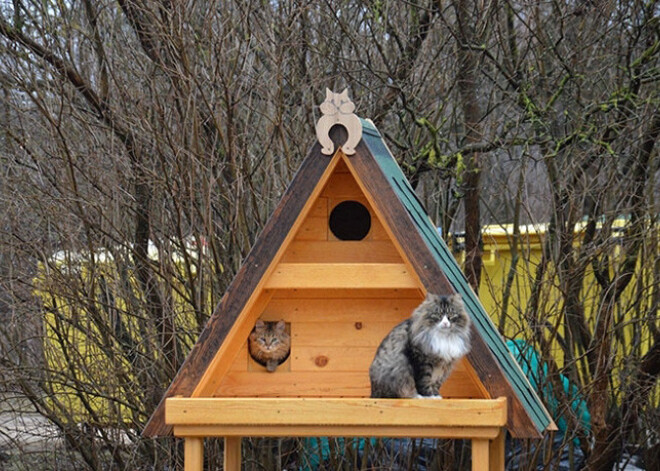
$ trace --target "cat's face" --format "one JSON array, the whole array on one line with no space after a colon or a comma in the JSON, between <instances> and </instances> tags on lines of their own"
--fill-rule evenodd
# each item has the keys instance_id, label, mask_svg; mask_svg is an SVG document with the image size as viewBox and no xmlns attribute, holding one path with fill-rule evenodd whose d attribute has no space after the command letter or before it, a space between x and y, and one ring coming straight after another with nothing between
<instances>
[{"instance_id":1,"label":"cat's face","mask_svg":"<svg viewBox=\"0 0 660 471\"><path fill-rule=\"evenodd\" d=\"M253 331L250 336L250 340L260 349L265 352L274 352L284 348L288 348L289 336L285 330L285 324L282 320L276 323L266 323L260 320L258 320Z\"/></svg>"},{"instance_id":2,"label":"cat's face","mask_svg":"<svg viewBox=\"0 0 660 471\"><path fill-rule=\"evenodd\" d=\"M435 329L442 332L451 332L462 331L468 328L470 323L469 318L464 308L462 300L459 295L444 296L429 294L423 304L423 309L421 309L422 321L427 327Z\"/></svg>"}]
</instances>

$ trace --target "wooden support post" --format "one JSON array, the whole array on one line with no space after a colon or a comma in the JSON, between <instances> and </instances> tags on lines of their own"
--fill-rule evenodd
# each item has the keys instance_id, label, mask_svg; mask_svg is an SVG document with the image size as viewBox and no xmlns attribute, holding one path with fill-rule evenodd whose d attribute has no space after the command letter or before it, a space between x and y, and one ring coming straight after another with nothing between
<instances>
[{"instance_id":1,"label":"wooden support post","mask_svg":"<svg viewBox=\"0 0 660 471\"><path fill-rule=\"evenodd\" d=\"M487 439L472 439L472 471L489 471L489 447L490 441Z\"/></svg>"},{"instance_id":2,"label":"wooden support post","mask_svg":"<svg viewBox=\"0 0 660 471\"><path fill-rule=\"evenodd\" d=\"M203 471L204 455L204 439L200 437L185 437L184 442L184 471Z\"/></svg>"},{"instance_id":3,"label":"wooden support post","mask_svg":"<svg viewBox=\"0 0 660 471\"><path fill-rule=\"evenodd\" d=\"M226 436L224 439L224 471L240 471L241 467L241 437L231 436Z\"/></svg>"},{"instance_id":4,"label":"wooden support post","mask_svg":"<svg viewBox=\"0 0 660 471\"><path fill-rule=\"evenodd\" d=\"M489 449L490 453L489 466L490 466L489 471L504 471L505 467L505 450L506 428L501 428L498 436L494 439L490 440Z\"/></svg>"}]
</instances>

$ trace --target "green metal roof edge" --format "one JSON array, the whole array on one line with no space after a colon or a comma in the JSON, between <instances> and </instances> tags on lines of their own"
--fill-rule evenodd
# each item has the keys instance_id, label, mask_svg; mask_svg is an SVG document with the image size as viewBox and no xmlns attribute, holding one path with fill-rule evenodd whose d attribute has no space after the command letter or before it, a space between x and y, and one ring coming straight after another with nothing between
<instances>
[{"instance_id":1,"label":"green metal roof edge","mask_svg":"<svg viewBox=\"0 0 660 471\"><path fill-rule=\"evenodd\" d=\"M370 121L362 119L363 131L363 140L390 183L394 191L412 218L419 233L436 261L441 268L456 291L462 295L467 308L471 315L476 328L492 352L499 361L502 369L523 406L529 414L538 430L542 432L551 424L552 420L536 393L507 347L492 321L469 285L457 262L440 236L395 159L385 144L380 133Z\"/></svg>"}]
</instances>

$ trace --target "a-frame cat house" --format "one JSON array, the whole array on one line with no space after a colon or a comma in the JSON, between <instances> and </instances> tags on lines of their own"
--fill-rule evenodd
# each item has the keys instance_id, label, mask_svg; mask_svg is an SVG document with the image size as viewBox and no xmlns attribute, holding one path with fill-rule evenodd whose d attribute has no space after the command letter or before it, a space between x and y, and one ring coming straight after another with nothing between
<instances>
[{"instance_id":1,"label":"a-frame cat house","mask_svg":"<svg viewBox=\"0 0 660 471\"><path fill-rule=\"evenodd\" d=\"M240 436L354 436L463 438L472 440L472 467L476 470L504 469L504 432L506 428L514 437L535 438L556 427L474 294L374 125L366 120L345 121L339 113L331 118L346 127L332 126L330 148L323 132L309 153L283 197L145 429L144 436L172 435L185 438L185 470L196 471L203 469L203 437L225 437L225 470L240 470ZM419 304L427 292L442 294L460 292L473 322L472 349L441 389L443 400L417 399L370 399L368 368L381 339ZM273 374L251 360L246 346L249 333L257 320L285 320L291 336L291 355ZM326 118L316 129L331 127ZM353 151L347 141L360 142Z\"/></svg>"}]
</instances>

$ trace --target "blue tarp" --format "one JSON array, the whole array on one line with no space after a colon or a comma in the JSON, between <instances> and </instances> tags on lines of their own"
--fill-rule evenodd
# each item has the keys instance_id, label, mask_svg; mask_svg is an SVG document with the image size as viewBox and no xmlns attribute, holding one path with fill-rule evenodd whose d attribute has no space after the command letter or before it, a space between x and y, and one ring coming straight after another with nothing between
<instances>
[{"instance_id":1,"label":"blue tarp","mask_svg":"<svg viewBox=\"0 0 660 471\"><path fill-rule=\"evenodd\" d=\"M565 417L565 411L560 410L560 400L553 390L553 386L548 379L548 367L546 363L540 364L538 352L524 340L510 340L505 343L535 390L540 392L544 399L550 413L562 434L566 432L567 424ZM560 380L563 387L563 395L570 401L572 412L585 430L590 430L590 416L586 402L582 396L577 385L571 383L567 377L560 374Z\"/></svg>"}]
</instances>

